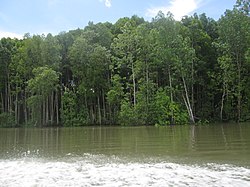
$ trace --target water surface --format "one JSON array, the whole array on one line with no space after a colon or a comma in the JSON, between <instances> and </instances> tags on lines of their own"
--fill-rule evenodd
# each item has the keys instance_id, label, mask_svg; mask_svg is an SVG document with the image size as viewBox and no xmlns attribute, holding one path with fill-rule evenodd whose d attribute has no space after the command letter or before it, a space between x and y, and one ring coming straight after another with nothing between
<instances>
[{"instance_id":1,"label":"water surface","mask_svg":"<svg viewBox=\"0 0 250 187\"><path fill-rule=\"evenodd\" d=\"M210 186L250 186L250 124L240 125L226 125L196 126L180 126L162 127L158 128L154 127L95 127L73 128L32 128L0 129L0 186L120 186L199 186L203 184Z\"/></svg>"}]
</instances>

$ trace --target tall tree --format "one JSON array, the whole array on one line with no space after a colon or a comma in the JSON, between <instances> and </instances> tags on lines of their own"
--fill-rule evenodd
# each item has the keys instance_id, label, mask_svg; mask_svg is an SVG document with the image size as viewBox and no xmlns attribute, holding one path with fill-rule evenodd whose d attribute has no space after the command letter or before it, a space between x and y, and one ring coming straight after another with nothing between
<instances>
[{"instance_id":1,"label":"tall tree","mask_svg":"<svg viewBox=\"0 0 250 187\"><path fill-rule=\"evenodd\" d=\"M195 120L193 111L191 103L191 92L193 81L192 72L191 74L193 67L193 61L195 57L195 52L191 45L191 42L189 38L182 38L182 36L178 36L174 42L174 50L172 54L173 54L173 61L175 64L175 70L179 77L180 77L182 89L181 94L185 105L188 112L190 121L191 123L195 123Z\"/></svg>"},{"instance_id":2,"label":"tall tree","mask_svg":"<svg viewBox=\"0 0 250 187\"><path fill-rule=\"evenodd\" d=\"M35 124L40 125L45 125L54 124L55 110L54 100L55 98L53 96L57 90L59 81L59 76L57 72L46 66L42 67L40 67L33 69L34 77L28 81L28 89L30 90L31 94L31 95L28 100L28 104L31 109L32 116L32 120ZM60 121L56 121L57 125Z\"/></svg>"},{"instance_id":3,"label":"tall tree","mask_svg":"<svg viewBox=\"0 0 250 187\"><path fill-rule=\"evenodd\" d=\"M237 99L237 121L239 122L243 119L241 118L242 106L242 100L244 100L243 96L246 76L246 70L245 72L246 62L245 55L249 47L250 42L249 41L249 32L246 32L250 26L250 17L249 17L242 12L236 9L232 10L227 10L224 16L223 15L219 21L219 32L220 40L227 45L228 45L230 52L232 55L232 59L236 66L237 78L237 86L236 90L235 95Z\"/></svg>"},{"instance_id":4,"label":"tall tree","mask_svg":"<svg viewBox=\"0 0 250 187\"><path fill-rule=\"evenodd\" d=\"M125 23L125 24L122 28L122 34L119 34L117 38L115 38L113 43L112 44L113 53L114 53L116 58L114 59L117 61L117 65L120 69L121 76L125 78L126 78L128 84L124 86L126 86L130 89L132 94L129 96L133 102L131 104L136 105L137 80L136 79L135 64L137 60L138 50L138 37L136 34L136 27L135 22L131 21L129 21Z\"/></svg>"}]
</instances>

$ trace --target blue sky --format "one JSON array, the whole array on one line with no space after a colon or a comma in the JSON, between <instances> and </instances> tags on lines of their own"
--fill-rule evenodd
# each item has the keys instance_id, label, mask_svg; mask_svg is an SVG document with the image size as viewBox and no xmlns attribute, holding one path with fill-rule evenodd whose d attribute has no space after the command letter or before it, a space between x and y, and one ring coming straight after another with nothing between
<instances>
[{"instance_id":1,"label":"blue sky","mask_svg":"<svg viewBox=\"0 0 250 187\"><path fill-rule=\"evenodd\" d=\"M217 20L224 13L226 9L232 9L236 1L237 0L0 0L0 38L5 37L14 37L21 38L26 33L34 34L51 33L54 35L62 31L67 31L79 28L83 28L87 25L89 21L93 21L95 23L108 21L114 23L121 17L130 17L135 14L148 20L151 20L157 13L160 10L166 13L170 10L174 15L176 20L180 20L183 15L191 15L195 12L199 13L206 13L208 17L211 17Z\"/></svg>"}]
</instances>

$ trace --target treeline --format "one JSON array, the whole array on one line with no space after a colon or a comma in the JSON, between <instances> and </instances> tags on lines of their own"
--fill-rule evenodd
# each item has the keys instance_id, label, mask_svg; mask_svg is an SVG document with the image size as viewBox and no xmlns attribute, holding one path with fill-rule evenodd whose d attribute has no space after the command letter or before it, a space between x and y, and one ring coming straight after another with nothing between
<instances>
[{"instance_id":1,"label":"treeline","mask_svg":"<svg viewBox=\"0 0 250 187\"><path fill-rule=\"evenodd\" d=\"M136 16L129 18L121 18L114 25L108 22L95 24L91 22L84 28L61 33L57 36L47 35L37 35L31 36L27 33L22 40L4 38L0 39L0 126L40 126L55 125L72 126L96 124L105 125L115 124L126 125L158 125L200 123L219 121L233 121L240 122L250 120L250 32L249 1L237 1L235 8L227 11L217 22L204 14L185 17L180 21L175 21L170 13L165 15L161 12L150 22Z\"/></svg>"}]
</instances>

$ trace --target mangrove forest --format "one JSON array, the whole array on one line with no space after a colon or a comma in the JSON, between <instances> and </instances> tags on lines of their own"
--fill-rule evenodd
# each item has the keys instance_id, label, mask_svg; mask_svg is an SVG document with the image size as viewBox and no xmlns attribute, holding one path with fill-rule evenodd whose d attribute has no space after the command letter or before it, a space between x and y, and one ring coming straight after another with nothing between
<instances>
[{"instance_id":1,"label":"mangrove forest","mask_svg":"<svg viewBox=\"0 0 250 187\"><path fill-rule=\"evenodd\" d=\"M150 21L137 16L120 18L116 23L97 23L89 22L85 28L62 32L57 35L32 35L28 33L21 39L1 38L0 43L0 126L5 127L28 126L47 126L54 125L69 126L102 125L176 125L199 123L224 122L244 122L250 120L250 26L249 1L238 0L233 10L226 10L219 20L212 19L203 14L183 17L181 21L176 21L171 13L165 14L159 12L157 16Z\"/></svg>"}]
</instances>

